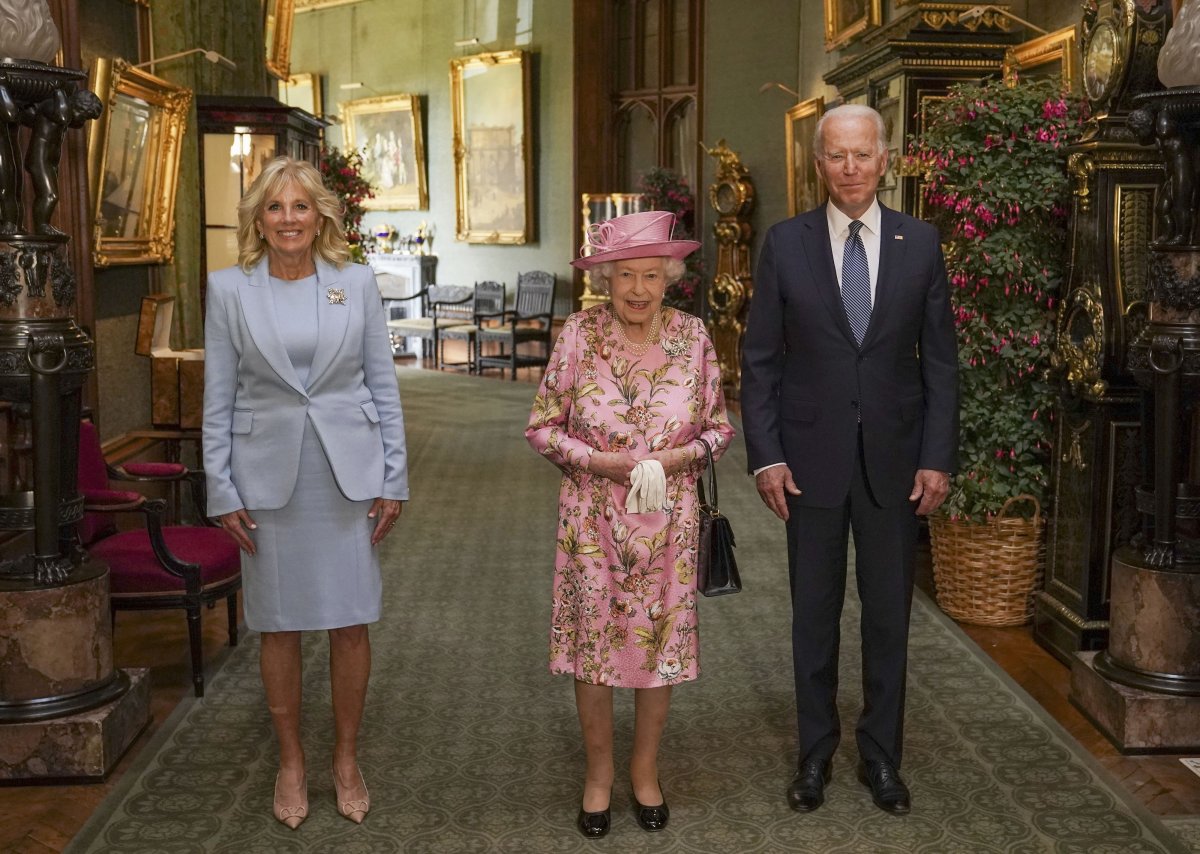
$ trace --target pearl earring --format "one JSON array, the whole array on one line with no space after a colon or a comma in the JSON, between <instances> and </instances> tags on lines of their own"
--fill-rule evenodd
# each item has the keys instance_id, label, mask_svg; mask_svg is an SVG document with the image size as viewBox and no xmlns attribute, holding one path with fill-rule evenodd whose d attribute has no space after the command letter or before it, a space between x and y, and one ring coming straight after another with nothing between
<instances>
[{"instance_id":1,"label":"pearl earring","mask_svg":"<svg viewBox=\"0 0 1200 854\"><path fill-rule=\"evenodd\" d=\"M319 237L321 233L320 229L318 229L317 228L315 237Z\"/></svg>"}]
</instances>

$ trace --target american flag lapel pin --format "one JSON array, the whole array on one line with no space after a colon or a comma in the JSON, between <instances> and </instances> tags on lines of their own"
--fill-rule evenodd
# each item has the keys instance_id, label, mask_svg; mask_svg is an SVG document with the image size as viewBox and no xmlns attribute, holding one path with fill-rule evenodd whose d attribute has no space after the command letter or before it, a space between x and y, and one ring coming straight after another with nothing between
<instances>
[{"instance_id":1,"label":"american flag lapel pin","mask_svg":"<svg viewBox=\"0 0 1200 854\"><path fill-rule=\"evenodd\" d=\"M904 239L903 235L899 234L894 235L894 240L902 240Z\"/></svg>"}]
</instances>

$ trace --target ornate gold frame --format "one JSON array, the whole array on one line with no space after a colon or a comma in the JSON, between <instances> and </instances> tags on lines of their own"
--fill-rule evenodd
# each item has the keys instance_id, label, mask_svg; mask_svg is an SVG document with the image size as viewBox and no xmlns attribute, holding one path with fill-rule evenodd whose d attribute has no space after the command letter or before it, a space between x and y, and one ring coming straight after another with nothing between
<instances>
[{"instance_id":1,"label":"ornate gold frame","mask_svg":"<svg viewBox=\"0 0 1200 854\"><path fill-rule=\"evenodd\" d=\"M414 154L416 177L416 192L391 190L376 186L375 197L362 202L365 208L379 210L421 210L429 208L429 203L426 174L427 170L423 137L420 96L412 94L396 94L356 100L343 103L341 107L341 117L345 141L348 149L363 152L370 140L357 140L356 135L355 120L364 116L386 114L409 114L412 122L404 122L411 128L412 134L410 139L403 125L389 130L399 130L402 142L410 145ZM406 187L415 182L406 182Z\"/></svg>"},{"instance_id":2,"label":"ornate gold frame","mask_svg":"<svg viewBox=\"0 0 1200 854\"><path fill-rule=\"evenodd\" d=\"M290 55L293 32L293 20L295 9L295 0L264 0L264 32L266 56L265 64L268 72L279 79L287 80L290 73Z\"/></svg>"},{"instance_id":3,"label":"ornate gold frame","mask_svg":"<svg viewBox=\"0 0 1200 854\"><path fill-rule=\"evenodd\" d=\"M295 12L300 13L339 6L348 5L360 2L362 0L295 0Z\"/></svg>"},{"instance_id":4,"label":"ornate gold frame","mask_svg":"<svg viewBox=\"0 0 1200 854\"><path fill-rule=\"evenodd\" d=\"M292 107L298 106L303 109L307 109L306 105L293 103L288 96L288 90L294 87L308 86L312 94L312 109L307 110L313 115L320 117L324 117L321 87L322 83L322 75L313 73L294 73L278 84L280 100Z\"/></svg>"},{"instance_id":5,"label":"ornate gold frame","mask_svg":"<svg viewBox=\"0 0 1200 854\"><path fill-rule=\"evenodd\" d=\"M847 0L824 0L825 46L827 52L843 47L860 37L868 28L880 26L882 18L881 0L866 0L866 8L862 14L852 19L848 16Z\"/></svg>"},{"instance_id":6,"label":"ornate gold frame","mask_svg":"<svg viewBox=\"0 0 1200 854\"><path fill-rule=\"evenodd\" d=\"M799 168L804 168L812 182L817 188L817 203L823 203L825 198L825 189L817 173L811 145L811 135L806 139L797 139L796 127L799 122L808 119L818 118L824 113L824 98L819 96L798 103L787 111L785 129L788 215L794 216L801 212L799 195L796 178ZM801 148L807 155L801 164L797 148Z\"/></svg>"},{"instance_id":7,"label":"ornate gold frame","mask_svg":"<svg viewBox=\"0 0 1200 854\"><path fill-rule=\"evenodd\" d=\"M1003 64L1004 79L1015 86L1017 73L1039 68L1051 64L1058 65L1061 78L1066 89L1074 93L1080 91L1081 81L1079 70L1081 58L1079 49L1077 27L1070 26L1014 46L1007 50Z\"/></svg>"},{"instance_id":8,"label":"ornate gold frame","mask_svg":"<svg viewBox=\"0 0 1200 854\"><path fill-rule=\"evenodd\" d=\"M519 49L452 59L450 65L453 125L453 144L456 178L456 238L471 243L524 244L533 238L534 206L533 187L530 76L530 64L527 53ZM500 230L483 228L472 215L471 173L465 133L472 119L467 113L466 80L484 78L490 69L516 64L520 70L520 96L519 117L515 115L507 118L518 118L522 123L520 154L522 169L523 211L521 228Z\"/></svg>"},{"instance_id":9,"label":"ornate gold frame","mask_svg":"<svg viewBox=\"0 0 1200 854\"><path fill-rule=\"evenodd\" d=\"M93 261L99 267L123 264L165 263L172 261L174 248L174 211L182 140L193 95L191 90L177 86L132 66L123 59L99 58L92 71L90 87L105 107L100 117L91 123L88 150L88 173L93 215ZM102 237L103 178L108 163L110 120L120 94L149 105L153 114L147 144L141 219L136 237Z\"/></svg>"}]
</instances>

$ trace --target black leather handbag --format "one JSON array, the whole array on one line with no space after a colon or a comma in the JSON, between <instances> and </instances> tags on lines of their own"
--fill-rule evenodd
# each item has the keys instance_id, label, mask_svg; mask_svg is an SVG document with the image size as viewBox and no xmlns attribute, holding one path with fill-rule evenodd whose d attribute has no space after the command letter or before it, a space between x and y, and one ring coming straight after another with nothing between
<instances>
[{"instance_id":1,"label":"black leather handbag","mask_svg":"<svg viewBox=\"0 0 1200 854\"><path fill-rule=\"evenodd\" d=\"M716 596L740 592L742 587L734 553L735 541L730 521L719 512L717 486L711 447L706 440L700 439L706 450L709 486L707 492L712 495L711 505L707 499L702 475L697 483L700 503L697 582L699 591L706 597Z\"/></svg>"}]
</instances>

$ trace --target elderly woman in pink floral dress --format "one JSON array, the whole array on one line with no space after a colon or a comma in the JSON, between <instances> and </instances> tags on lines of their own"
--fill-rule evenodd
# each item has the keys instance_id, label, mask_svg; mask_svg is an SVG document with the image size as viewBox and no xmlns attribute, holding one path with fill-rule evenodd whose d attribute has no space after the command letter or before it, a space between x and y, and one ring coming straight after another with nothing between
<instances>
[{"instance_id":1,"label":"elderly woman in pink floral dress","mask_svg":"<svg viewBox=\"0 0 1200 854\"><path fill-rule=\"evenodd\" d=\"M719 365L711 342L700 319L662 305L665 288L684 274L683 258L700 246L695 241L671 240L674 215L653 210L616 218L594 227L575 266L591 270L593 281L609 291L612 301L571 315L563 327L534 403L526 436L532 446L562 470L550 651L551 672L572 674L588 766L578 826L585 836L597 838L608 833L613 779L613 687L635 688L635 731L630 773L638 822L647 831L663 830L670 814L658 782L657 756L673 685L699 677L696 573L698 522L697 480L705 461L704 441L718 457L734 436L726 415Z\"/></svg>"}]
</instances>

